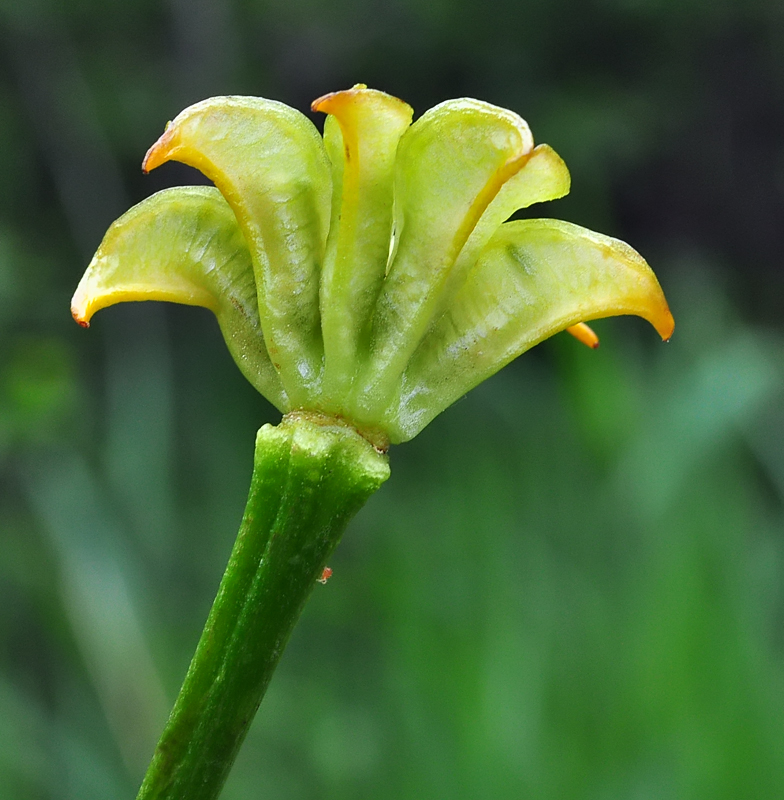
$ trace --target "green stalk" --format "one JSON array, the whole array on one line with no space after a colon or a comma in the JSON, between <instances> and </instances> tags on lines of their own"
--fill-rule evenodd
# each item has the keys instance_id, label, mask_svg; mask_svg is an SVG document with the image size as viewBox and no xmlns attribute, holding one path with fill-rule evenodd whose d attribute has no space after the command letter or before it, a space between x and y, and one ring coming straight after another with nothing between
<instances>
[{"instance_id":1,"label":"green stalk","mask_svg":"<svg viewBox=\"0 0 784 800\"><path fill-rule=\"evenodd\" d=\"M339 541L348 522L389 475L388 459L353 429L330 418L296 412L285 417L279 426L264 425L258 432L250 493L241 527L217 595L179 695L136 800L209 800L218 796L294 626L326 562Z\"/></svg>"}]
</instances>

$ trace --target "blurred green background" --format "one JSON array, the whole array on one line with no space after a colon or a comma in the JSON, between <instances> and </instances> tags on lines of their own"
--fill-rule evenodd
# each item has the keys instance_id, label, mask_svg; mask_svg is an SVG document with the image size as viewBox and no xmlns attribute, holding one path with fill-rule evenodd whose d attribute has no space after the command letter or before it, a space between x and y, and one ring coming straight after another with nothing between
<instances>
[{"instance_id":1,"label":"blurred green background","mask_svg":"<svg viewBox=\"0 0 784 800\"><path fill-rule=\"evenodd\" d=\"M229 358L213 318L202 310L137 303L100 313L85 333L68 316L69 297L108 224L132 204L166 185L201 181L196 172L171 164L144 178L138 166L146 149L182 107L211 94L258 94L304 109L319 95L361 81L407 99L419 113L447 97L471 95L517 110L571 167L571 197L532 213L566 219L628 240L647 257L661 279L677 321L676 335L666 347L642 320L622 318L598 323L603 348L594 353L561 335L527 354L445 413L412 443L392 450L393 477L354 521L332 563L334 577L314 592L225 791L225 798L544 798L548 799L784 798L784 333L779 312L784 302L784 6L777 0L525 0L390 0L386 2L218 0L0 0L0 799L133 798L194 647L239 524L250 474L254 431L278 416L244 381Z\"/></svg>"}]
</instances>

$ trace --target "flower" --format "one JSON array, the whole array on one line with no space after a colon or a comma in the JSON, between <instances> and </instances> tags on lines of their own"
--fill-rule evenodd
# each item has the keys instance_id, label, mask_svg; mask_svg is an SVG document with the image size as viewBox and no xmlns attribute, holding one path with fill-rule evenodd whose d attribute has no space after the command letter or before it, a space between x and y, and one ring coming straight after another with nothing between
<instances>
[{"instance_id":1,"label":"flower","mask_svg":"<svg viewBox=\"0 0 784 800\"><path fill-rule=\"evenodd\" d=\"M412 123L412 108L390 95L359 85L315 100L313 110L327 113L323 139L306 116L279 102L251 97L217 97L192 105L175 118L144 158L145 172L173 159L200 169L216 187L182 187L162 191L134 207L111 226L74 295L71 313L84 326L98 309L123 301L155 299L204 306L214 311L230 351L246 378L281 411L318 413L348 422L379 447L408 440L454 401L533 345L565 328L595 346L587 319L632 313L647 319L666 340L675 326L659 284L644 259L625 243L563 221L545 219L507 221L516 210L567 194L571 180L565 164L549 145L535 145L527 123L513 112L473 99L446 100Z\"/></svg>"}]
</instances>

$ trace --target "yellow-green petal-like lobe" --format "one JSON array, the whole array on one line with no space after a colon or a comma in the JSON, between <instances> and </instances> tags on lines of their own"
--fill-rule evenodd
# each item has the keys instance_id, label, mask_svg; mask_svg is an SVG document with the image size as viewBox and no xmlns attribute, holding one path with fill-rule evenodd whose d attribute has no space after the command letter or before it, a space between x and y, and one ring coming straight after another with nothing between
<instances>
[{"instance_id":1,"label":"yellow-green petal-like lobe","mask_svg":"<svg viewBox=\"0 0 784 800\"><path fill-rule=\"evenodd\" d=\"M330 167L322 141L314 125L304 115L279 102L253 97L214 97L191 106L178 115L147 154L143 167L148 171L168 160L177 160L198 168L215 183L235 212L252 254L258 292L260 320L272 361L280 372L294 408L303 404L317 392L321 376L323 356L319 308L319 278L329 226L331 193Z\"/></svg>"},{"instance_id":2,"label":"yellow-green petal-like lobe","mask_svg":"<svg viewBox=\"0 0 784 800\"><path fill-rule=\"evenodd\" d=\"M459 256L456 269L459 274L465 275L501 224L505 222L518 210L527 208L533 204L558 199L569 193L571 181L569 171L560 156L547 144L539 144L531 151L520 169L502 185L498 193L481 216Z\"/></svg>"},{"instance_id":3,"label":"yellow-green petal-like lobe","mask_svg":"<svg viewBox=\"0 0 784 800\"><path fill-rule=\"evenodd\" d=\"M613 315L634 314L649 321L665 341L671 336L675 324L655 275L641 256L625 243L566 222L544 219L513 221L503 225L488 244L454 302L415 353L404 374L399 397L386 416L392 443L411 439L438 413L520 354L550 336L580 322Z\"/></svg>"},{"instance_id":4,"label":"yellow-green petal-like lobe","mask_svg":"<svg viewBox=\"0 0 784 800\"><path fill-rule=\"evenodd\" d=\"M465 276L455 272L454 265L479 220L505 183L523 167L534 144L527 124L514 113L474 99L450 100L428 111L405 132L398 147L395 189L395 249L374 316L369 365L363 377L365 386L356 403L358 413L365 413L388 398L418 344Z\"/></svg>"},{"instance_id":5,"label":"yellow-green petal-like lobe","mask_svg":"<svg viewBox=\"0 0 784 800\"><path fill-rule=\"evenodd\" d=\"M228 347L240 369L253 386L283 412L289 409L289 401L267 352L259 321L255 284L251 257L233 212L216 188L208 187L180 187L159 192L130 209L110 227L78 287L72 301L72 315L81 325L86 326L96 311L121 302L151 300L160 300L208 308L215 314Z\"/></svg>"},{"instance_id":6,"label":"yellow-green petal-like lobe","mask_svg":"<svg viewBox=\"0 0 784 800\"><path fill-rule=\"evenodd\" d=\"M350 390L360 358L367 346L369 321L386 273L392 235L395 161L399 139L411 123L413 111L406 103L387 94L358 85L352 89L327 95L313 102L312 109L329 114L324 133L325 144L333 166L333 219L321 281L320 301L325 354L324 407L338 407Z\"/></svg>"}]
</instances>

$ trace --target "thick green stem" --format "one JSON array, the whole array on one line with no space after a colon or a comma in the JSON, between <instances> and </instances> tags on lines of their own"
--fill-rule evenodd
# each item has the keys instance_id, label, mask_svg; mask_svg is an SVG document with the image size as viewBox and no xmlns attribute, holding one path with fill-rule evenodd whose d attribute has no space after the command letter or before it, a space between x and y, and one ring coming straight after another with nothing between
<instances>
[{"instance_id":1,"label":"thick green stem","mask_svg":"<svg viewBox=\"0 0 784 800\"><path fill-rule=\"evenodd\" d=\"M219 794L288 639L308 597L350 519L389 475L388 459L352 429L331 419L292 413L277 427L266 425L258 432L251 488L242 524L222 582L177 700L136 800L209 800Z\"/></svg>"}]
</instances>

